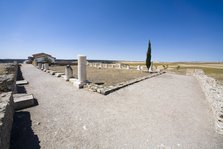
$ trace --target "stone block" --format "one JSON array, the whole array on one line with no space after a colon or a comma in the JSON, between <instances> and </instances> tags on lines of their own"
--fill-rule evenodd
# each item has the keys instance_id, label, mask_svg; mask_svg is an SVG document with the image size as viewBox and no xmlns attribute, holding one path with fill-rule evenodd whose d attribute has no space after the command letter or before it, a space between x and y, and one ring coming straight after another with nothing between
<instances>
[{"instance_id":1,"label":"stone block","mask_svg":"<svg viewBox=\"0 0 223 149\"><path fill-rule=\"evenodd\" d=\"M55 75L56 71L54 71L50 70L50 74L53 75Z\"/></svg>"},{"instance_id":2,"label":"stone block","mask_svg":"<svg viewBox=\"0 0 223 149\"><path fill-rule=\"evenodd\" d=\"M70 65L67 65L65 68L65 80L68 80L73 77L73 70Z\"/></svg>"},{"instance_id":3,"label":"stone block","mask_svg":"<svg viewBox=\"0 0 223 149\"><path fill-rule=\"evenodd\" d=\"M12 92L7 92L0 94L0 149L9 149L10 147L10 136L12 127L13 119L14 110L13 105L13 101Z\"/></svg>"},{"instance_id":4,"label":"stone block","mask_svg":"<svg viewBox=\"0 0 223 149\"><path fill-rule=\"evenodd\" d=\"M18 80L20 81L16 81L16 85L24 85L28 84L28 81L24 80Z\"/></svg>"},{"instance_id":5,"label":"stone block","mask_svg":"<svg viewBox=\"0 0 223 149\"><path fill-rule=\"evenodd\" d=\"M32 94L15 94L13 95L14 101L14 109L17 110L28 108L34 106L35 106L35 102L34 98Z\"/></svg>"},{"instance_id":6,"label":"stone block","mask_svg":"<svg viewBox=\"0 0 223 149\"><path fill-rule=\"evenodd\" d=\"M57 77L62 77L60 76L65 74L64 73L55 73L56 78Z\"/></svg>"}]
</instances>

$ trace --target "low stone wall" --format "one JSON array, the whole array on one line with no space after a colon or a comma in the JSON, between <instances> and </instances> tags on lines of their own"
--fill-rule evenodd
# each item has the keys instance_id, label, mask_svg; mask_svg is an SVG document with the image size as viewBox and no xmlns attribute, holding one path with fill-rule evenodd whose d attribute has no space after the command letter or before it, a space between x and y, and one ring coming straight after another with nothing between
<instances>
[{"instance_id":1,"label":"low stone wall","mask_svg":"<svg viewBox=\"0 0 223 149\"><path fill-rule=\"evenodd\" d=\"M15 94L16 90L16 81L18 70L18 64L16 63L10 63L5 64L0 64L0 71L1 69L0 78L0 93L4 92L13 91Z\"/></svg>"},{"instance_id":2,"label":"low stone wall","mask_svg":"<svg viewBox=\"0 0 223 149\"><path fill-rule=\"evenodd\" d=\"M196 69L195 68L193 75L194 76L196 77L199 82L202 89L205 95L207 100L208 100L211 105L214 114L216 130L219 134L223 134L223 86L219 84L216 83L215 79L212 78L207 76L203 71L204 70Z\"/></svg>"},{"instance_id":3,"label":"low stone wall","mask_svg":"<svg viewBox=\"0 0 223 149\"><path fill-rule=\"evenodd\" d=\"M14 105L13 98L12 94L16 92L16 81L18 70L18 64L14 63L10 63L12 64L0 64L0 149L6 149L10 148L10 137L13 120L14 109Z\"/></svg>"},{"instance_id":4,"label":"low stone wall","mask_svg":"<svg viewBox=\"0 0 223 149\"><path fill-rule=\"evenodd\" d=\"M10 136L13 120L13 116L14 112L13 103L12 92L5 92L0 94L0 149L9 149L10 145Z\"/></svg>"}]
</instances>

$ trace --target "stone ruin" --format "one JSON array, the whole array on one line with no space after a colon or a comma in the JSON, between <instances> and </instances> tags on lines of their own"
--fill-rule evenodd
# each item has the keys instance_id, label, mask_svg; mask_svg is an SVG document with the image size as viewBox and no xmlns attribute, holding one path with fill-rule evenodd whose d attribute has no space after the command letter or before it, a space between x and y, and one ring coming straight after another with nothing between
<instances>
[{"instance_id":1,"label":"stone ruin","mask_svg":"<svg viewBox=\"0 0 223 149\"><path fill-rule=\"evenodd\" d=\"M10 147L10 135L12 127L13 120L14 108L13 93L16 93L16 85L17 71L18 65L16 64L3 64L6 69L5 70L6 73L4 74L0 74L0 149L6 149Z\"/></svg>"},{"instance_id":2,"label":"stone ruin","mask_svg":"<svg viewBox=\"0 0 223 149\"><path fill-rule=\"evenodd\" d=\"M198 81L204 93L206 98L210 104L213 112L214 114L216 131L220 134L223 134L223 86L219 84L216 83L215 79L212 78L207 76L203 71L204 70L197 69L196 68L192 74Z\"/></svg>"}]
</instances>

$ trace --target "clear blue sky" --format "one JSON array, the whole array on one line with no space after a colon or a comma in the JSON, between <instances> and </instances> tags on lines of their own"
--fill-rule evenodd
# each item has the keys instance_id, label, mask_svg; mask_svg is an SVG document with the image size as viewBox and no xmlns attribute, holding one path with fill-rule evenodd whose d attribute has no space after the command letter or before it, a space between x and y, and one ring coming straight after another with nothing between
<instances>
[{"instance_id":1,"label":"clear blue sky","mask_svg":"<svg viewBox=\"0 0 223 149\"><path fill-rule=\"evenodd\" d=\"M57 58L74 59L79 54L83 54L92 59L134 60L145 60L146 53L149 39L151 40L152 46L152 59L160 61L223 61L223 0L0 0L0 58L26 58L34 53L43 52L49 53Z\"/></svg>"}]
</instances>

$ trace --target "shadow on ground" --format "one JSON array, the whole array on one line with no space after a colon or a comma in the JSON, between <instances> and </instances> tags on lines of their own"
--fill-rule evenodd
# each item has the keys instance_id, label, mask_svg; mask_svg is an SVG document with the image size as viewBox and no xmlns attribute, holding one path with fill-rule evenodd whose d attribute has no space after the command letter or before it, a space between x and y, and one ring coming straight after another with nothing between
<instances>
[{"instance_id":1,"label":"shadow on ground","mask_svg":"<svg viewBox=\"0 0 223 149\"><path fill-rule=\"evenodd\" d=\"M24 80L24 78L21 71L21 66L18 66L17 75L16 81L17 79L17 81L22 80Z\"/></svg>"},{"instance_id":2,"label":"shadow on ground","mask_svg":"<svg viewBox=\"0 0 223 149\"><path fill-rule=\"evenodd\" d=\"M30 117L30 113L26 111L21 111L19 112L15 112L14 116L14 120L12 128L11 136L10 149L40 149L39 140L38 136L34 134L33 130L32 129L32 122Z\"/></svg>"},{"instance_id":3,"label":"shadow on ground","mask_svg":"<svg viewBox=\"0 0 223 149\"><path fill-rule=\"evenodd\" d=\"M20 94L24 93L23 94L27 93L27 92L24 86L22 85L16 85L17 94L18 93L22 93Z\"/></svg>"},{"instance_id":4,"label":"shadow on ground","mask_svg":"<svg viewBox=\"0 0 223 149\"><path fill-rule=\"evenodd\" d=\"M16 81L17 79L17 81L24 80L23 73L22 75L21 68L20 67L22 66L18 66L17 75ZM27 93L27 92L24 86L22 85L16 85L17 94L18 93L25 93L23 94Z\"/></svg>"}]
</instances>

